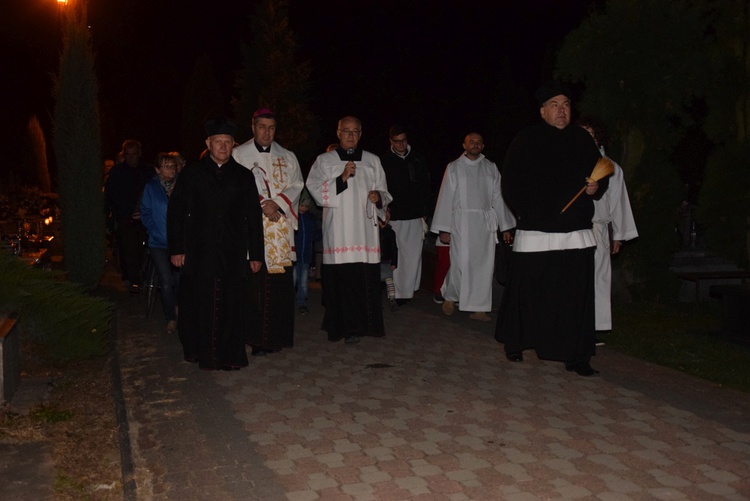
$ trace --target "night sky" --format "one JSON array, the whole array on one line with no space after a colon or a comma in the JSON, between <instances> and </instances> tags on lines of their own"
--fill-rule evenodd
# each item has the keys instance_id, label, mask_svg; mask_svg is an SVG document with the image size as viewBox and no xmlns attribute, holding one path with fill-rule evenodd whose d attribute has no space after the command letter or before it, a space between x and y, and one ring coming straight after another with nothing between
<instances>
[{"instance_id":1,"label":"night sky","mask_svg":"<svg viewBox=\"0 0 750 501\"><path fill-rule=\"evenodd\" d=\"M299 60L312 63L311 105L323 133L319 139L321 151L335 139L336 119L352 113L363 119L363 147L380 154L386 147L388 126L397 120L411 126L410 143L426 152L433 162L442 166L460 154L463 136L472 129L482 132L494 125L511 131L538 117L531 98L534 89L551 75L554 50L595 4L596 0L453 1L443 0L380 1L372 0L290 0L290 25L297 38ZM104 157L113 157L125 137L142 140L147 161L159 151L179 149L183 89L198 54L208 54L229 103L236 71L240 69L240 43L252 41L249 18L259 0L234 1L226 0L89 0L89 15L99 81ZM0 27L0 88L3 98L3 151L13 151L14 137L23 131L30 116L37 115L51 144L51 76L56 70L60 39L54 0L5 0ZM485 133L488 153L502 154L502 141Z\"/></svg>"}]
</instances>

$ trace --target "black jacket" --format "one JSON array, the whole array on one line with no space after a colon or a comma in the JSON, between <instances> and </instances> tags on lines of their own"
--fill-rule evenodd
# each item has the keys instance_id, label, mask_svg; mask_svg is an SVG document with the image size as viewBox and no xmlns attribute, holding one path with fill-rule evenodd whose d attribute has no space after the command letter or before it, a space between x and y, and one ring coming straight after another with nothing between
<instances>
[{"instance_id":1,"label":"black jacket","mask_svg":"<svg viewBox=\"0 0 750 501\"><path fill-rule=\"evenodd\" d=\"M108 177L105 186L105 201L107 213L111 213L112 217L118 224L129 221L133 213L140 212L141 197L146 184L155 174L154 167L144 163L140 163L135 168L124 163L114 166Z\"/></svg>"},{"instance_id":2,"label":"black jacket","mask_svg":"<svg viewBox=\"0 0 750 501\"><path fill-rule=\"evenodd\" d=\"M389 192L394 199L389 205L391 213L391 220L410 220L428 216L433 208L429 170L425 159L412 149L405 158L401 158L390 150L380 157L385 174Z\"/></svg>"},{"instance_id":3,"label":"black jacket","mask_svg":"<svg viewBox=\"0 0 750 501\"><path fill-rule=\"evenodd\" d=\"M593 197L584 193L561 215L561 211L566 205L586 183L586 179L591 173L601 155L590 135L580 127L571 124L562 130L542 122L521 131L512 142L506 155L501 179L503 198L517 219L517 229L556 233L562 233L591 228L594 210ZM595 197L599 199L609 185L606 178L600 181Z\"/></svg>"}]
</instances>

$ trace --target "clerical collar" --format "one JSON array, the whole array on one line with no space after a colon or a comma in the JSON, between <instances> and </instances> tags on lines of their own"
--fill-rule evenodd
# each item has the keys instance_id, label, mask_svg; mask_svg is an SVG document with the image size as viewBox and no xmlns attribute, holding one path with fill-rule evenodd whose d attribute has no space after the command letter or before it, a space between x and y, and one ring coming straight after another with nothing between
<instances>
[{"instance_id":1,"label":"clerical collar","mask_svg":"<svg viewBox=\"0 0 750 501\"><path fill-rule=\"evenodd\" d=\"M362 150L358 148L353 149L352 153L349 153L347 150L340 147L335 150L339 156L340 160L347 162L350 161L362 161Z\"/></svg>"},{"instance_id":2,"label":"clerical collar","mask_svg":"<svg viewBox=\"0 0 750 501\"><path fill-rule=\"evenodd\" d=\"M268 145L270 146L264 148L264 147L260 145L257 141L254 141L254 143L256 147L260 153L270 153L271 147L271 145Z\"/></svg>"}]
</instances>

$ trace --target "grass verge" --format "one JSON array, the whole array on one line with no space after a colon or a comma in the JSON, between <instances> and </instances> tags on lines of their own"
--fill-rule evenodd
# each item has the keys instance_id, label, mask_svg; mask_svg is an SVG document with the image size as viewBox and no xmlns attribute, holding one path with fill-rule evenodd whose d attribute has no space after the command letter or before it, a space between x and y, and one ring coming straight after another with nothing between
<instances>
[{"instance_id":1,"label":"grass verge","mask_svg":"<svg viewBox=\"0 0 750 501\"><path fill-rule=\"evenodd\" d=\"M721 310L718 302L707 301L696 303L651 304L634 303L617 305L613 310L613 324L615 328L606 338L607 347L634 357L675 369L722 386L750 393L750 346L723 339L721 335Z\"/></svg>"},{"instance_id":2,"label":"grass verge","mask_svg":"<svg viewBox=\"0 0 750 501\"><path fill-rule=\"evenodd\" d=\"M54 496L55 501L113 501L122 499L122 490L118 430L112 395L111 365L107 357L95 357L73 362L66 362L45 358L46 351L26 337L22 348L24 369L21 377L49 379L51 391L44 401L25 414L16 414L4 407L0 409L0 442L15 443L48 442L55 469Z\"/></svg>"}]
</instances>

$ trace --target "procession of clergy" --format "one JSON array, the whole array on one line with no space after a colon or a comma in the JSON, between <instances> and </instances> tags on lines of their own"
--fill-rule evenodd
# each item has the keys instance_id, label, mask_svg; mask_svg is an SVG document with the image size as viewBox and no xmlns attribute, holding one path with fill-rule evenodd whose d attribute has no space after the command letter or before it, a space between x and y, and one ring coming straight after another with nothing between
<instances>
[{"instance_id":1,"label":"procession of clergy","mask_svg":"<svg viewBox=\"0 0 750 501\"><path fill-rule=\"evenodd\" d=\"M610 252L617 252L621 242L637 236L620 167L614 164L614 174L598 181L591 173L605 152L597 145L594 126L571 125L571 91L560 82L550 82L536 92L542 121L519 132L509 148L502 171L483 155L483 136L471 131L463 141L464 153L446 168L429 229L426 223L431 212L430 176L424 158L410 148L405 127L395 124L389 132L390 150L380 157L359 148L363 125L357 117L342 117L337 128L338 146L317 157L305 182L296 155L275 142L276 117L270 109L256 110L252 123L253 139L234 147L235 124L222 116L206 123L207 154L183 168L169 201L167 224L172 264L181 268L178 328L185 359L207 370L233 370L249 365L245 345L252 346L252 355L263 355L294 346L295 281L308 279L294 274L295 232L299 224L298 205L304 189L322 209L322 327L330 341L359 342L361 336L383 336L380 228L389 224L396 236L398 264L393 271L396 305L407 304L421 284L422 248L426 230L438 234L439 245L449 247L450 264L435 297L445 315L464 310L476 321L490 321L495 254L499 233L513 252L496 326L496 339L503 344L508 361L522 363L524 349L534 349L539 358L564 362L566 369L585 377L599 374L589 365L596 348L596 331L610 330ZM579 189L584 194L568 204Z\"/></svg>"}]
</instances>

